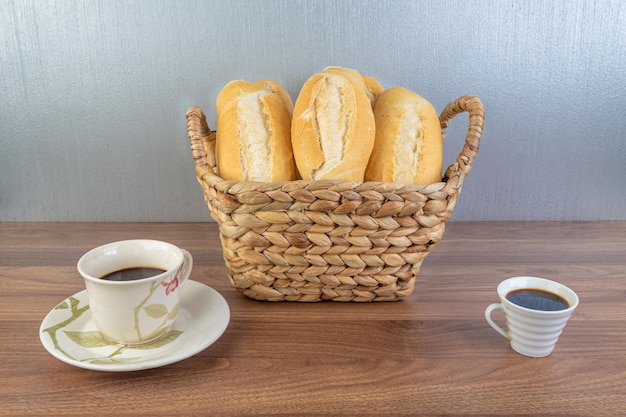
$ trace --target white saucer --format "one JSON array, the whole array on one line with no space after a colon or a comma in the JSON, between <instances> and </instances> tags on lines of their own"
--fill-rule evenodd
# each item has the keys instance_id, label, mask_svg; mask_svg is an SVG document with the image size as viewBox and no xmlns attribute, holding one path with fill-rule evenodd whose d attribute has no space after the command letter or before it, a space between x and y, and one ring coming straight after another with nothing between
<instances>
[{"instance_id":1,"label":"white saucer","mask_svg":"<svg viewBox=\"0 0 626 417\"><path fill-rule=\"evenodd\" d=\"M92 370L119 372L154 368L174 363L195 355L213 344L226 331L230 318L230 309L225 299L215 290L198 282L190 280L181 288L181 309L173 327L168 333L155 341L137 346L128 346L107 342L102 336L91 319L86 289L63 301L47 314L40 327L40 338L43 345L54 357L71 365Z\"/></svg>"}]
</instances>

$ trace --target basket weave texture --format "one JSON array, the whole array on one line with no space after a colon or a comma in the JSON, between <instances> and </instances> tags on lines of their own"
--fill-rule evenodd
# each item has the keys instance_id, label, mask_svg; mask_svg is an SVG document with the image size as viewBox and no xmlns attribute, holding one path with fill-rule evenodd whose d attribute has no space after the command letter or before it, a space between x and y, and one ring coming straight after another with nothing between
<instances>
[{"instance_id":1,"label":"basket weave texture","mask_svg":"<svg viewBox=\"0 0 626 417\"><path fill-rule=\"evenodd\" d=\"M188 134L197 178L202 188L211 216L218 222L224 259L231 284L246 296L256 300L313 302L323 300L365 302L374 301L394 301L412 294L422 262L443 236L446 221L450 218L463 184L478 150L484 122L484 107L477 97L467 95L448 104L439 116L444 135L450 121L460 113L469 112L469 124L463 147L455 162L448 167L442 181L424 186L420 185L374 182L309 181L300 180L283 182L237 182L224 180L218 176L215 154L215 132L211 131L201 108L194 105L187 112Z\"/></svg>"}]
</instances>

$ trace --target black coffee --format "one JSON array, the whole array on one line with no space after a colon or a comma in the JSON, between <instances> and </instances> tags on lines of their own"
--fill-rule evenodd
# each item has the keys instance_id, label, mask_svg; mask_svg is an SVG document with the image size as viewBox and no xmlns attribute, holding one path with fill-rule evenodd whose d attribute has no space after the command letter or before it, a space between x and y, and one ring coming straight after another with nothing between
<instances>
[{"instance_id":1,"label":"black coffee","mask_svg":"<svg viewBox=\"0 0 626 417\"><path fill-rule=\"evenodd\" d=\"M154 276L165 272L165 270L157 268L147 267L132 267L112 272L102 277L100 279L111 281L128 281L137 280Z\"/></svg>"},{"instance_id":2,"label":"black coffee","mask_svg":"<svg viewBox=\"0 0 626 417\"><path fill-rule=\"evenodd\" d=\"M568 302L563 298L556 294L546 291L538 289L521 289L519 290L514 290L507 294L506 298L513 303L523 307L535 310L548 311L557 311L569 308Z\"/></svg>"}]
</instances>

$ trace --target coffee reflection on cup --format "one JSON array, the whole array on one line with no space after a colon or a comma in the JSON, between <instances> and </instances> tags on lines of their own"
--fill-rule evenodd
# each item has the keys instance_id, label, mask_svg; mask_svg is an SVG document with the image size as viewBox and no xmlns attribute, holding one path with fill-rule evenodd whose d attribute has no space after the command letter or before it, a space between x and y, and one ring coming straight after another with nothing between
<instances>
[{"instance_id":1,"label":"coffee reflection on cup","mask_svg":"<svg viewBox=\"0 0 626 417\"><path fill-rule=\"evenodd\" d=\"M190 252L163 241L139 239L109 243L93 249L82 256L76 265L86 285L92 321L105 338L114 342L127 345L146 343L158 339L170 329L176 320L180 306L180 289L188 280L193 264Z\"/></svg>"},{"instance_id":2,"label":"coffee reflection on cup","mask_svg":"<svg viewBox=\"0 0 626 417\"><path fill-rule=\"evenodd\" d=\"M510 341L512 349L523 355L531 357L544 357L551 354L560 335L579 302L579 298L573 290L557 282L537 277L520 276L507 279L498 284L497 292L501 302L489 305L485 311L485 318L493 328ZM503 310L506 321L507 329L503 329L493 321L491 315L496 310Z\"/></svg>"}]
</instances>

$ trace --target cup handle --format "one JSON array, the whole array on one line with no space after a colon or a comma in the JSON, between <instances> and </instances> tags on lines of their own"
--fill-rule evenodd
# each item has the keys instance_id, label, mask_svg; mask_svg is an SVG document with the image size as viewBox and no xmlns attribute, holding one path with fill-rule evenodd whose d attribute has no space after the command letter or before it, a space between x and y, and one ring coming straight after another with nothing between
<instances>
[{"instance_id":1,"label":"cup handle","mask_svg":"<svg viewBox=\"0 0 626 417\"><path fill-rule=\"evenodd\" d=\"M184 249L180 248L184 258L178 278L179 278L179 287L182 287L187 281L191 273L193 265L193 260L192 256L189 251Z\"/></svg>"},{"instance_id":2,"label":"cup handle","mask_svg":"<svg viewBox=\"0 0 626 417\"><path fill-rule=\"evenodd\" d=\"M504 307L499 303L495 303L488 306L485 311L485 317L490 326L503 336L508 340L510 340L509 334L505 331L492 320L491 315L493 311L498 310L504 311Z\"/></svg>"}]
</instances>

